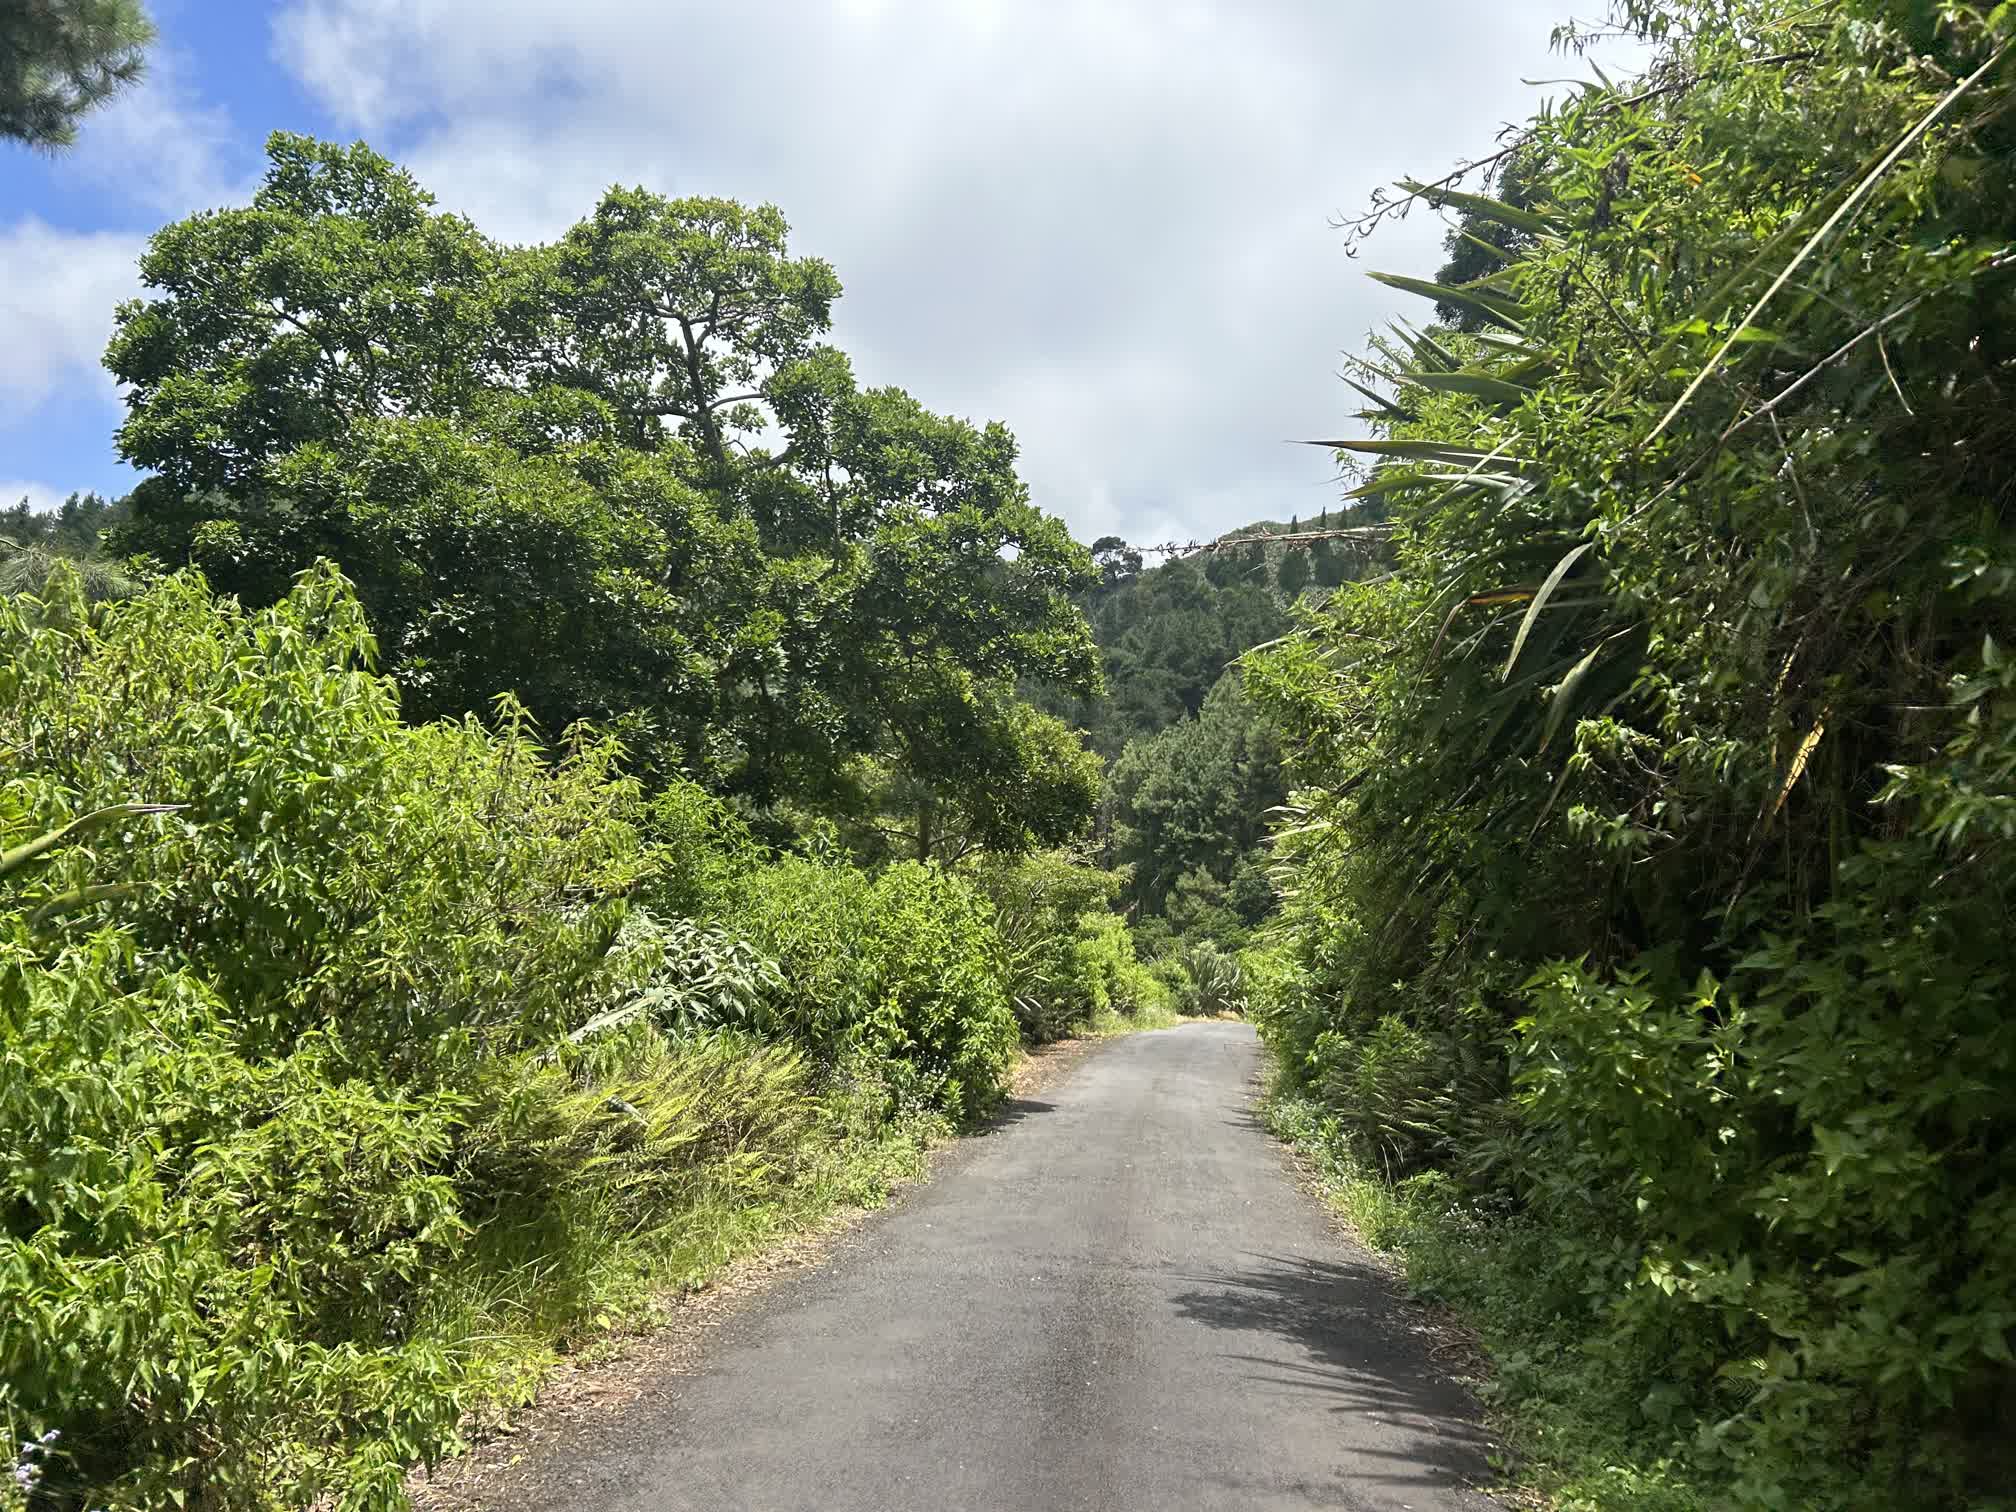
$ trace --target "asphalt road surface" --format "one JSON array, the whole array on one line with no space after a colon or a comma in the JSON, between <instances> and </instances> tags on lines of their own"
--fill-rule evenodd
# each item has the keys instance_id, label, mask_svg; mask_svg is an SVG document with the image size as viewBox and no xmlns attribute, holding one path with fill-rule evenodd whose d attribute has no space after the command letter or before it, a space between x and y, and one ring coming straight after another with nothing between
<instances>
[{"instance_id":1,"label":"asphalt road surface","mask_svg":"<svg viewBox=\"0 0 2016 1512\"><path fill-rule=\"evenodd\" d=\"M1352 1512L1474 1512L1495 1505L1465 1486L1490 1478L1473 1403L1434 1366L1419 1322L1364 1253L1339 1236L1251 1113L1259 1050L1248 1026L1214 1021L1114 1040L952 1157L934 1180L864 1226L825 1266L780 1285L712 1335L698 1372L616 1413L593 1448L536 1480L548 1506L621 1512L991 1512L995 1509L1348 1509Z\"/></svg>"}]
</instances>

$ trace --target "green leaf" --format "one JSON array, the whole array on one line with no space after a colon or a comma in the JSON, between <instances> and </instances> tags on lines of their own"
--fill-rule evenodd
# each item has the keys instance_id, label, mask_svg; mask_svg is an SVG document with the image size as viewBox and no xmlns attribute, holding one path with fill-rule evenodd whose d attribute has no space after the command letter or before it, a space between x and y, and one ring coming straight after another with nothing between
<instances>
[{"instance_id":1,"label":"green leaf","mask_svg":"<svg viewBox=\"0 0 2016 1512\"><path fill-rule=\"evenodd\" d=\"M1387 414L1398 420L1405 420L1413 418L1409 412L1365 385L1345 374L1343 380Z\"/></svg>"},{"instance_id":2,"label":"green leaf","mask_svg":"<svg viewBox=\"0 0 2016 1512\"><path fill-rule=\"evenodd\" d=\"M1537 475L1540 471L1537 463L1496 453L1425 440L1391 439L1362 439L1358 440L1309 440L1302 443L1334 450L1344 450L1460 466L1493 467Z\"/></svg>"},{"instance_id":3,"label":"green leaf","mask_svg":"<svg viewBox=\"0 0 2016 1512\"><path fill-rule=\"evenodd\" d=\"M1480 373L1473 370L1457 373L1426 373L1410 375L1411 380L1432 391L1466 394L1498 404L1516 406L1530 396L1532 390L1495 375Z\"/></svg>"},{"instance_id":4,"label":"green leaf","mask_svg":"<svg viewBox=\"0 0 2016 1512\"><path fill-rule=\"evenodd\" d=\"M1496 198L1448 189L1433 188L1411 179L1401 179L1401 186L1411 192L1423 195L1439 206L1450 206L1478 217L1533 234L1541 234L1553 229L1552 222L1533 211L1518 208Z\"/></svg>"},{"instance_id":5,"label":"green leaf","mask_svg":"<svg viewBox=\"0 0 2016 1512\"><path fill-rule=\"evenodd\" d=\"M1574 565L1596 545L1591 541L1577 546L1560 559L1544 581L1528 606L1501 674L1502 679L1509 678L1539 614Z\"/></svg>"},{"instance_id":6,"label":"green leaf","mask_svg":"<svg viewBox=\"0 0 2016 1512\"><path fill-rule=\"evenodd\" d=\"M1374 270L1369 276L1387 286L1460 308L1480 318L1492 321L1516 333L1522 334L1529 311L1516 301L1473 285L1453 286Z\"/></svg>"},{"instance_id":7,"label":"green leaf","mask_svg":"<svg viewBox=\"0 0 2016 1512\"><path fill-rule=\"evenodd\" d=\"M177 804L122 803L102 808L0 854L0 876L4 876L42 857L78 834L114 818L176 812L188 806Z\"/></svg>"}]
</instances>

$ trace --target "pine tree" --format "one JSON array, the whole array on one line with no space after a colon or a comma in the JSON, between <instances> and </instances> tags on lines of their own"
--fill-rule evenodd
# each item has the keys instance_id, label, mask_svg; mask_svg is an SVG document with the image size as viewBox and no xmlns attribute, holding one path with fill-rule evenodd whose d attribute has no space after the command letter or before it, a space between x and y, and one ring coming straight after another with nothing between
<instances>
[{"instance_id":1,"label":"pine tree","mask_svg":"<svg viewBox=\"0 0 2016 1512\"><path fill-rule=\"evenodd\" d=\"M156 33L139 0L8 0L0 6L0 137L12 137L37 147L58 148L73 143L79 118L140 77L147 48Z\"/></svg>"}]
</instances>

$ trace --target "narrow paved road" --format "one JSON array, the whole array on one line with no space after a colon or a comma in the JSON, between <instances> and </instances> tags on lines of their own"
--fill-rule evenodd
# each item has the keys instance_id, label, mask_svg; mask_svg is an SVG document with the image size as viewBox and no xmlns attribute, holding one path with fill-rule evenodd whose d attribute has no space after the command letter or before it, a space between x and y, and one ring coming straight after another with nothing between
<instances>
[{"instance_id":1,"label":"narrow paved road","mask_svg":"<svg viewBox=\"0 0 2016 1512\"><path fill-rule=\"evenodd\" d=\"M823 1268L782 1285L712 1336L700 1372L623 1411L598 1436L608 1443L541 1478L555 1507L633 1512L952 1512L1003 1509L1350 1509L1354 1512L1471 1512L1493 1505L1463 1486L1489 1476L1470 1403L1433 1368L1408 1313L1364 1254L1339 1238L1250 1111L1259 1051L1246 1025L1205 1023L1113 1041L954 1158L933 1182L866 1226Z\"/></svg>"}]
</instances>

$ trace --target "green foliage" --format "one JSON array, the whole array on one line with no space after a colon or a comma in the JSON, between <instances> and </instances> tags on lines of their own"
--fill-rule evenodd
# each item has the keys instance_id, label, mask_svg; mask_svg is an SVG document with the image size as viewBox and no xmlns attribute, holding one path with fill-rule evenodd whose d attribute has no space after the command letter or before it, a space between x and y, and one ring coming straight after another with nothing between
<instances>
[{"instance_id":1,"label":"green foliage","mask_svg":"<svg viewBox=\"0 0 2016 1512\"><path fill-rule=\"evenodd\" d=\"M656 912L697 918L714 914L727 905L740 881L764 862L764 853L748 825L725 801L688 779L671 779L650 796L641 819L660 863L649 885L648 899Z\"/></svg>"},{"instance_id":2,"label":"green foliage","mask_svg":"<svg viewBox=\"0 0 2016 1512\"><path fill-rule=\"evenodd\" d=\"M106 363L128 389L121 454L155 474L137 489L121 548L201 567L219 587L256 606L276 600L298 572L327 557L355 581L410 719L461 717L509 692L551 733L583 720L624 728L631 764L657 783L682 774L762 808L831 806L838 818L895 805L918 836L913 854L940 855L938 815L950 806L985 844L1052 843L1091 812L1084 762L1015 696L1018 683L1088 695L1098 678L1093 644L1071 594L1091 582L1090 557L1028 499L1007 429L934 415L899 389L858 390L844 355L821 343L840 284L819 259L791 256L778 210L616 189L555 245L513 249L490 240L375 152L278 133L254 202L169 225L153 237L140 271L151 296L123 306ZM849 771L883 772L887 791L865 802Z\"/></svg>"},{"instance_id":3,"label":"green foliage","mask_svg":"<svg viewBox=\"0 0 2016 1512\"><path fill-rule=\"evenodd\" d=\"M80 118L140 78L155 30L138 0L24 0L0 14L0 135L48 149L72 145Z\"/></svg>"},{"instance_id":4,"label":"green foliage","mask_svg":"<svg viewBox=\"0 0 2016 1512\"><path fill-rule=\"evenodd\" d=\"M1539 176L1528 154L1515 153L1496 166L1485 186L1496 192L1492 197L1459 193L1443 199L1443 204L1458 211L1456 222L1443 239L1447 260L1435 275L1435 283L1459 289L1488 280L1504 266L1529 249L1536 233L1545 229L1544 223L1532 218L1533 192L1530 186ZM1436 303L1437 319L1456 330L1473 333L1491 328L1493 321L1475 306L1443 298Z\"/></svg>"},{"instance_id":5,"label":"green foliage","mask_svg":"<svg viewBox=\"0 0 2016 1512\"><path fill-rule=\"evenodd\" d=\"M1044 704L1088 731L1092 747L1110 764L1131 740L1148 737L1186 717L1198 716L1209 694L1241 652L1284 633L1290 623L1278 600L1265 550L1252 548L1254 559L1227 549L1200 559L1182 557L1142 572L1139 555L1106 538L1101 581L1083 599L1104 668L1104 696L1096 700L1047 694Z\"/></svg>"},{"instance_id":6,"label":"green foliage","mask_svg":"<svg viewBox=\"0 0 2016 1512\"><path fill-rule=\"evenodd\" d=\"M1153 1018L1171 1010L1174 1004L1167 989L1137 957L1133 936L1122 919L1104 908L1079 914L1069 952L1073 997L1081 996L1086 1006L1082 1022L1092 1026L1116 1016L1127 1019Z\"/></svg>"},{"instance_id":7,"label":"green foliage","mask_svg":"<svg viewBox=\"0 0 2016 1512\"><path fill-rule=\"evenodd\" d=\"M1207 940L1188 945L1177 957L1185 985L1177 1004L1183 1013L1199 1016L1246 1013L1248 1005L1240 960Z\"/></svg>"},{"instance_id":8,"label":"green foliage","mask_svg":"<svg viewBox=\"0 0 2016 1512\"><path fill-rule=\"evenodd\" d=\"M106 534L122 525L131 513L125 501L111 502L94 493L72 493L55 510L35 512L25 497L0 515L0 594L41 593L58 560L74 563L88 598L97 599L126 596L137 589L140 580L132 569L111 559L103 543Z\"/></svg>"},{"instance_id":9,"label":"green foliage","mask_svg":"<svg viewBox=\"0 0 2016 1512\"><path fill-rule=\"evenodd\" d=\"M1585 1271L1563 1256L1551 1228L1508 1209L1502 1197L1475 1194L1433 1168L1400 1180L1367 1156L1345 1108L1278 1088L1263 1108L1270 1129L1296 1146L1318 1173L1324 1193L1368 1242L1399 1257L1410 1293L1453 1310L1474 1331L1492 1360L1492 1377L1478 1388L1499 1430L1520 1458L1513 1468L1520 1482L1545 1484L1548 1504L1565 1512L1703 1512L1706 1504L1680 1465L1644 1452L1646 1417L1669 1425L1683 1406L1661 1374L1661 1360L1587 1347L1594 1311Z\"/></svg>"},{"instance_id":10,"label":"green foliage","mask_svg":"<svg viewBox=\"0 0 2016 1512\"><path fill-rule=\"evenodd\" d=\"M103 535L125 522L131 511L124 500L113 501L95 493L73 492L57 507L44 513L34 510L25 496L0 514L0 536L21 546L40 546L70 558L85 559L99 554Z\"/></svg>"},{"instance_id":11,"label":"green foliage","mask_svg":"<svg viewBox=\"0 0 2016 1512\"><path fill-rule=\"evenodd\" d=\"M733 1029L770 1038L783 1032L774 1007L786 988L778 965L726 929L684 918L659 919L640 909L628 914L612 948L621 970L634 975L634 994L603 1016L598 1029L644 1017L674 1036L721 1029Z\"/></svg>"},{"instance_id":12,"label":"green foliage","mask_svg":"<svg viewBox=\"0 0 2016 1512\"><path fill-rule=\"evenodd\" d=\"M1370 1168L1439 1187L1422 1212L1481 1199L1498 1230L1469 1249L1483 1277L1511 1253L1559 1299L1558 1324L1477 1293L1474 1306L1524 1327L1585 1391L1554 1393L1508 1326L1495 1331L1510 1408L1586 1435L1618 1467L1609 1505L1632 1477L1718 1505L1943 1508L1989 1504L2004 1491L2016 1282L1988 1237L2009 1220L2016 1043L2007 1030L2011 781L2011 406L2016 150L2008 115L2010 14L1865 2L1824 11L1754 0L1624 7L1654 50L1645 80L1589 90L1533 122L1518 149L1519 205L1448 196L1464 213L1510 226L1501 267L1463 288L1388 279L1475 317L1471 332L1399 330L1369 356L1376 436L1339 445L1373 466L1360 492L1391 518L1396 572L1340 591L1290 641L1249 659L1246 688L1282 726L1300 787L1275 844L1289 961L1264 972L1259 1014L1286 1067Z\"/></svg>"},{"instance_id":13,"label":"green foliage","mask_svg":"<svg viewBox=\"0 0 2016 1512\"><path fill-rule=\"evenodd\" d=\"M467 1415L525 1398L555 1348L636 1314L656 1287L688 1283L773 1230L841 1200L868 1200L913 1158L933 1105L968 1113L994 1093L1014 1041L982 905L941 874L912 866L859 884L862 1033L820 1055L764 1038L806 999L732 927L630 913L627 896L662 883L667 896L723 898L759 873L717 803L675 786L648 805L605 739L544 750L509 706L496 723L403 724L393 687L370 672L362 606L330 568L314 569L274 606L247 610L181 573L126 601L91 606L66 565L43 596L0 600L0 738L12 760L0 797L0 1457L26 1452L52 1505L395 1507L408 1464L452 1451ZM662 868L651 833L720 852Z\"/></svg>"},{"instance_id":14,"label":"green foliage","mask_svg":"<svg viewBox=\"0 0 2016 1512\"><path fill-rule=\"evenodd\" d=\"M735 905L736 920L777 964L785 983L776 1008L785 1032L829 1062L861 1053L886 1064L891 1084L908 1104L937 1110L956 1120L984 1114L996 1098L1017 1043L1014 1013L1004 986L1002 947L985 900L959 877L933 865L903 861L872 877L856 868L788 857L749 876Z\"/></svg>"},{"instance_id":15,"label":"green foliage","mask_svg":"<svg viewBox=\"0 0 2016 1512\"><path fill-rule=\"evenodd\" d=\"M1044 852L1014 860L981 855L963 869L993 907L996 932L1001 941L1007 987L1025 1040L1041 1043L1063 1037L1087 1020L1093 1009L1092 991L1076 953L1077 922L1088 914L1104 912L1115 893L1118 879L1065 852Z\"/></svg>"},{"instance_id":16,"label":"green foliage","mask_svg":"<svg viewBox=\"0 0 2016 1512\"><path fill-rule=\"evenodd\" d=\"M1075 841L1092 825L1101 795L1101 763L1064 721L1015 699L990 693L959 705L955 717L966 729L945 728L942 755L909 762L862 760L850 766L838 795L821 806L840 815L840 831L851 852L878 862L899 857L952 864L980 851L1011 857Z\"/></svg>"},{"instance_id":17,"label":"green foliage","mask_svg":"<svg viewBox=\"0 0 2016 1512\"><path fill-rule=\"evenodd\" d=\"M1002 944L1010 993L1025 1040L1044 1043L1110 1019L1159 1014L1170 1007L1169 992L1138 959L1132 933L1109 906L1123 882L1118 874L1097 869L1067 852L1048 852L1015 859L982 856L965 870L993 907L994 926Z\"/></svg>"},{"instance_id":18,"label":"green foliage","mask_svg":"<svg viewBox=\"0 0 2016 1512\"><path fill-rule=\"evenodd\" d=\"M1177 932L1209 935L1235 945L1238 931L1257 922L1272 903L1267 893L1247 882L1233 899L1231 884L1255 875L1258 850L1274 810L1287 797L1280 752L1274 732L1241 693L1237 674L1228 674L1213 688L1197 715L1130 743L1115 765L1110 782L1112 848L1116 861L1132 870L1127 895L1146 915L1168 913Z\"/></svg>"}]
</instances>

